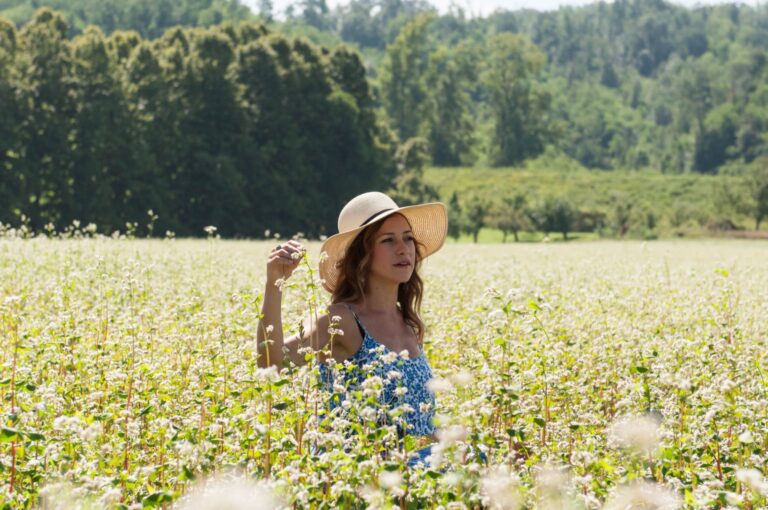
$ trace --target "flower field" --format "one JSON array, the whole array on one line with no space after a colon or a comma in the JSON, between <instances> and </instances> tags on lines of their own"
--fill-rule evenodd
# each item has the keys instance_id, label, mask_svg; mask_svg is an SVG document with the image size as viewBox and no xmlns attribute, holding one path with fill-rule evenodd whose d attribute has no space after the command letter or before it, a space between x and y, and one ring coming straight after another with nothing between
<instances>
[{"instance_id":1,"label":"flower field","mask_svg":"<svg viewBox=\"0 0 768 510\"><path fill-rule=\"evenodd\" d=\"M375 426L377 413L389 412L395 419L402 410L376 409L377 380L365 385L344 415L328 411L328 394L320 388L316 366L276 371L257 368L255 341L267 253L274 243L211 240L0 239L0 508L426 508L643 508L768 508L768 244L757 242L619 242L483 245L449 244L423 266L426 293L421 314L427 324L426 353L437 379L429 385L437 394L439 438L430 466L406 467L412 441L397 444L394 427ZM283 323L294 332L305 310L323 306L327 298L315 274L319 245L311 242L308 260L286 284Z\"/></svg>"}]
</instances>

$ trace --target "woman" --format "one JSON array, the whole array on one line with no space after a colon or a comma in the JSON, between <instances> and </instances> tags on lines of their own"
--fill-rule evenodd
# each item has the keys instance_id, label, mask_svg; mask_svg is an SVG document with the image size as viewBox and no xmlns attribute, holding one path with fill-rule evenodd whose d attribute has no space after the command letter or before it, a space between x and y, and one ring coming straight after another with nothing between
<instances>
[{"instance_id":1,"label":"woman","mask_svg":"<svg viewBox=\"0 0 768 510\"><path fill-rule=\"evenodd\" d=\"M392 199L381 193L371 192L354 197L341 211L338 222L339 233L326 240L321 249L320 275L324 286L332 295L328 313L306 323L302 332L284 340L282 330L280 281L288 278L299 263L302 245L294 241L279 245L271 252L267 265L267 281L258 336L260 365L281 367L285 356L298 366L305 363L304 355L299 353L300 348L309 345L319 351L328 349L328 356L339 363L348 361L361 368L369 365L373 370L344 371L347 386L359 384L362 378L379 375L384 383L379 396L380 403L391 408L407 404L397 426L400 439L409 434L421 448L410 464L425 460L430 451L429 443L435 442L434 397L425 387L432 374L423 351L424 325L419 315L423 286L417 271L423 259L442 247L447 231L447 216L444 204L432 203L400 208ZM327 363L320 364L321 376L332 388L333 378ZM263 343L267 335L271 342Z\"/></svg>"}]
</instances>

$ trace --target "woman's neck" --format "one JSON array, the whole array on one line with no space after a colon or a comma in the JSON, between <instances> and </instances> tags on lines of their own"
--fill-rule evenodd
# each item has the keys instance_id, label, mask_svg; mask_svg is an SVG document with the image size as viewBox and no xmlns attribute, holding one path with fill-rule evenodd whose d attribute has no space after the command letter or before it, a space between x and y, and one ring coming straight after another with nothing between
<instances>
[{"instance_id":1,"label":"woman's neck","mask_svg":"<svg viewBox=\"0 0 768 510\"><path fill-rule=\"evenodd\" d=\"M399 313L397 306L398 284L390 282L378 282L374 280L369 282L366 287L363 305L366 312L374 314L379 314L395 316Z\"/></svg>"}]
</instances>

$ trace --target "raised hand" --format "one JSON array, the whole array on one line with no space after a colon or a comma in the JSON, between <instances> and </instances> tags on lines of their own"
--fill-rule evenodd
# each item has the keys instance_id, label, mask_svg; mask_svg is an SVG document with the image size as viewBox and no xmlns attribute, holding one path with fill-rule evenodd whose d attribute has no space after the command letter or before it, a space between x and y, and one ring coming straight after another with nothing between
<instances>
[{"instance_id":1,"label":"raised hand","mask_svg":"<svg viewBox=\"0 0 768 510\"><path fill-rule=\"evenodd\" d=\"M267 263L267 285L273 285L280 279L287 280L299 264L303 256L305 249L302 244L293 240L277 245L270 253Z\"/></svg>"}]
</instances>

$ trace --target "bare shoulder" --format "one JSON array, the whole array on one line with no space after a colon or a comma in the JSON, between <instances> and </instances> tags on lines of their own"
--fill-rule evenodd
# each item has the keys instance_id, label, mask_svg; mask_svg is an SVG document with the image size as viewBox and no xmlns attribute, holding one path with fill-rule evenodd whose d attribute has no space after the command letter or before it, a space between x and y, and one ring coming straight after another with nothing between
<instances>
[{"instance_id":1,"label":"bare shoulder","mask_svg":"<svg viewBox=\"0 0 768 510\"><path fill-rule=\"evenodd\" d=\"M315 318L311 316L306 319L305 324L304 341L310 344L315 343L320 349L327 345L333 336L334 350L340 349L339 355L357 351L361 340L354 317L348 305L344 303L335 303L328 306L328 313L320 315Z\"/></svg>"},{"instance_id":2,"label":"bare shoulder","mask_svg":"<svg viewBox=\"0 0 768 510\"><path fill-rule=\"evenodd\" d=\"M345 303L333 303L328 308L329 325L332 324L334 329L341 332L339 336L344 336L353 343L358 343L359 337L356 321L349 304Z\"/></svg>"}]
</instances>

